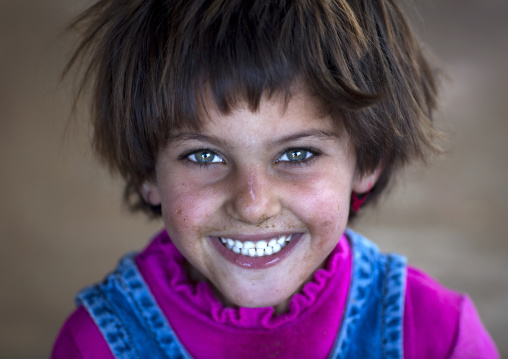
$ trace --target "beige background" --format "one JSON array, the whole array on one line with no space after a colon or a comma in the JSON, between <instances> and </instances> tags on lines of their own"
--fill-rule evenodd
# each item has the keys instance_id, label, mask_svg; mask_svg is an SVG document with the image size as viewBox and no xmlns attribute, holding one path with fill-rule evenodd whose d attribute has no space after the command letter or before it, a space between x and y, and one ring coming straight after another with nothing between
<instances>
[{"instance_id":1,"label":"beige background","mask_svg":"<svg viewBox=\"0 0 508 359\"><path fill-rule=\"evenodd\" d=\"M72 36L59 37L59 32L86 2L57 0L0 0L0 358L46 358L60 326L73 307L73 295L83 286L99 279L112 268L122 253L142 247L150 235L162 225L127 213L120 204L121 184L95 163L89 149L85 111L78 111L77 120L68 124L72 83L68 81L58 84L59 75L75 40ZM443 159L435 159L430 167L410 170L378 210L368 212L356 227L377 241L383 249L399 251L408 256L411 263L421 267L450 287L470 293L485 323L504 355L508 357L508 245L507 238L508 206L508 145L506 140L508 127L508 0L420 0L415 3L421 14L416 23L422 36L451 77L444 84L440 117L450 130L449 154Z\"/></svg>"}]
</instances>

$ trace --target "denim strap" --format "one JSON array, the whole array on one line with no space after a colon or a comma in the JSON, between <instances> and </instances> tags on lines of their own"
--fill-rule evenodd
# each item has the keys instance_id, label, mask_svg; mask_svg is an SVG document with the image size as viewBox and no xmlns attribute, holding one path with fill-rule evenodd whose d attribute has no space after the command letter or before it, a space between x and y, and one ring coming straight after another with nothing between
<instances>
[{"instance_id":1,"label":"denim strap","mask_svg":"<svg viewBox=\"0 0 508 359\"><path fill-rule=\"evenodd\" d=\"M84 305L99 328L115 357L120 359L151 358L174 358L178 359L191 358L178 339L161 310L136 266L133 253L124 257L120 262L115 272L107 276L103 283L88 288L79 293L76 299L78 304Z\"/></svg>"},{"instance_id":2,"label":"denim strap","mask_svg":"<svg viewBox=\"0 0 508 359\"><path fill-rule=\"evenodd\" d=\"M124 323L121 321L114 308L110 303L104 292L104 287L108 285L110 280L106 279L103 285L95 285L82 290L76 297L76 301L77 305L83 305L87 310L102 334L115 358L120 359L137 359L141 358L133 343L132 339L129 335Z\"/></svg>"},{"instance_id":3,"label":"denim strap","mask_svg":"<svg viewBox=\"0 0 508 359\"><path fill-rule=\"evenodd\" d=\"M384 358L389 359L396 359L403 358L403 344L402 340L403 326L403 316L406 269L405 271L406 258L395 254L381 254L376 245L352 230L348 229L346 234L351 243L353 254L353 263L351 283L346 306L338 336L328 359L351 359L355 358L370 359Z\"/></svg>"}]
</instances>

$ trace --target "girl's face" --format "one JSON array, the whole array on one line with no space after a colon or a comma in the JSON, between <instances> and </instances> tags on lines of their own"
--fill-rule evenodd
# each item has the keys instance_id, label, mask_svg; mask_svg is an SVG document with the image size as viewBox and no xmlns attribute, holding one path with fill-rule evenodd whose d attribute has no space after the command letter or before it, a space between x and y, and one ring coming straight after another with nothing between
<instances>
[{"instance_id":1,"label":"girl's face","mask_svg":"<svg viewBox=\"0 0 508 359\"><path fill-rule=\"evenodd\" d=\"M153 205L161 204L163 220L173 242L188 261L194 278L200 274L210 281L223 303L247 307L275 306L277 311L284 311L292 295L302 287L323 264L327 256L336 245L346 227L351 191L363 193L373 184L376 174L359 178L355 174L355 157L348 144L347 136L339 134L328 116L323 117L311 97L301 93L293 96L286 109L280 96L262 101L258 112L250 112L246 104L225 117L213 109L208 110L209 119L199 132L177 132L172 134L169 144L159 155L156 166L156 183L146 183L142 192Z\"/></svg>"}]
</instances>

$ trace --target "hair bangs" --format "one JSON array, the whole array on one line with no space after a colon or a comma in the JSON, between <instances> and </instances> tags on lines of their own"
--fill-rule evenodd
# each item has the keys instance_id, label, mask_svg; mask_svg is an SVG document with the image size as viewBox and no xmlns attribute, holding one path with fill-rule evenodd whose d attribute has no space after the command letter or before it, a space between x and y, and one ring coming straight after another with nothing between
<instances>
[{"instance_id":1,"label":"hair bangs","mask_svg":"<svg viewBox=\"0 0 508 359\"><path fill-rule=\"evenodd\" d=\"M173 112L167 114L165 121L173 121L172 128L200 126L201 119L198 114L212 102L220 112L227 114L241 103L247 103L251 110L256 110L263 96L271 97L274 93L283 94L287 101L300 83L327 106L337 110L356 110L370 106L381 98L377 91L367 85L362 72L352 66L367 53L367 43L364 32L358 24L339 20L354 10L334 7L326 3L310 5L306 1L252 2L224 1L195 1L189 7L185 22L179 23L174 15L182 12L174 8L163 21L167 23L173 21L179 30L179 36L169 37L165 64L167 76L162 86L180 90L176 97L165 98ZM330 33L342 35L330 47Z\"/></svg>"}]
</instances>

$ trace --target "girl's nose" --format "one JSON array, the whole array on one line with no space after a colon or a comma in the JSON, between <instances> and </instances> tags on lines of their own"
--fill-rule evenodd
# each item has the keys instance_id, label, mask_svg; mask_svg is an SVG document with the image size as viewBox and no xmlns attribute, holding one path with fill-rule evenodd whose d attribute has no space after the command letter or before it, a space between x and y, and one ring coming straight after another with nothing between
<instances>
[{"instance_id":1,"label":"girl's nose","mask_svg":"<svg viewBox=\"0 0 508 359\"><path fill-rule=\"evenodd\" d=\"M281 206L280 199L276 183L276 179L271 177L261 166L256 166L244 171L239 171L235 174L229 189L229 199L226 205L226 210L230 217L238 221L249 224L260 224L277 215L281 210Z\"/></svg>"}]
</instances>

